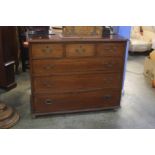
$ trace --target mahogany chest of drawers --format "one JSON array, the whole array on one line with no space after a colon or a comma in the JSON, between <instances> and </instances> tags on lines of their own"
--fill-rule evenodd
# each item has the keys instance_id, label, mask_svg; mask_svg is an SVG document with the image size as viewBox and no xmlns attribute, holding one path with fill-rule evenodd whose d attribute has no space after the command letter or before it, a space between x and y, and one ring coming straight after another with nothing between
<instances>
[{"instance_id":1,"label":"mahogany chest of drawers","mask_svg":"<svg viewBox=\"0 0 155 155\"><path fill-rule=\"evenodd\" d=\"M30 57L31 79L31 107L33 116L37 116L41 115L61 113L70 113L84 111L92 111L115 108L119 107L120 105L121 94L124 65L124 59L126 47L127 40L124 39L118 36L111 36L107 38L66 38L62 38L58 36L44 36L40 37L30 37L29 39L30 47L29 45Z\"/></svg>"}]
</instances>

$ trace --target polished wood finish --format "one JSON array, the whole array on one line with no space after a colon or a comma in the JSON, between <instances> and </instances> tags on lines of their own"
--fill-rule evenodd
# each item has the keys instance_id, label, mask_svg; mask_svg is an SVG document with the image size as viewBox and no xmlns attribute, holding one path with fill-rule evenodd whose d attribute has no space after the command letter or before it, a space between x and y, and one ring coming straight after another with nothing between
<instances>
[{"instance_id":1,"label":"polished wood finish","mask_svg":"<svg viewBox=\"0 0 155 155\"><path fill-rule=\"evenodd\" d=\"M16 86L15 79L15 74L14 67L18 48L17 45L16 27L15 27L4 26L0 27L0 87L6 89L6 90L10 90L10 89L15 87Z\"/></svg>"},{"instance_id":2,"label":"polished wood finish","mask_svg":"<svg viewBox=\"0 0 155 155\"><path fill-rule=\"evenodd\" d=\"M39 113L44 112L42 113L51 112L63 112L67 111L84 110L91 109L89 110L103 108L116 107L120 101L120 93L116 90L117 91L113 91L110 89L111 90L97 91L91 91L75 93L54 94L52 94L36 95L34 98L34 109L36 110L36 114L38 111Z\"/></svg>"},{"instance_id":3,"label":"polished wood finish","mask_svg":"<svg viewBox=\"0 0 155 155\"><path fill-rule=\"evenodd\" d=\"M45 77L35 77L34 80L34 89L35 93L58 93L73 92L77 92L81 90L95 90L107 88L119 88L121 84L121 77L118 73L118 75L113 74L95 73L96 72L89 74L76 74L59 76Z\"/></svg>"},{"instance_id":4,"label":"polished wood finish","mask_svg":"<svg viewBox=\"0 0 155 155\"><path fill-rule=\"evenodd\" d=\"M127 40L118 36L109 36L109 38L75 38L65 38L58 36L42 36L37 38L36 36L32 36L29 38L29 42L31 77L32 92L31 97L31 102L32 112L33 116L38 116L46 114L65 113L69 113L83 111L90 111L107 109L116 108L120 106L121 93L122 89L122 84L124 65L124 59ZM48 47L47 53L42 51Z\"/></svg>"},{"instance_id":5,"label":"polished wood finish","mask_svg":"<svg viewBox=\"0 0 155 155\"><path fill-rule=\"evenodd\" d=\"M31 35L29 36L29 40L27 40L31 43L36 43L34 44L39 43L39 44L48 43L52 44L57 43L82 43L80 42L85 43L94 43L92 42L97 43L97 42L100 43L123 43L127 41L127 40L122 37L117 35L113 35L105 36L101 38L94 38L90 37L86 38L72 37L64 37L60 34L56 35L40 35L42 36L33 35L35 36Z\"/></svg>"},{"instance_id":6,"label":"polished wood finish","mask_svg":"<svg viewBox=\"0 0 155 155\"><path fill-rule=\"evenodd\" d=\"M107 56L118 57L122 57L124 54L124 48L125 44L121 43L117 44L117 45L116 47L116 43L106 43L102 44L98 44L97 49L97 55L100 56Z\"/></svg>"},{"instance_id":7,"label":"polished wood finish","mask_svg":"<svg viewBox=\"0 0 155 155\"><path fill-rule=\"evenodd\" d=\"M65 59L53 60L55 59L33 60L32 63L32 67L34 68L33 73L33 75L38 76L47 76L51 75L69 73L74 72L72 73L81 72L100 71L107 73L112 73L116 72L121 71L123 66L122 65L123 61L121 58L117 58L117 56L115 59L110 57L102 58L95 57L91 58L87 58L81 59L78 58L73 60L73 59Z\"/></svg>"}]
</instances>

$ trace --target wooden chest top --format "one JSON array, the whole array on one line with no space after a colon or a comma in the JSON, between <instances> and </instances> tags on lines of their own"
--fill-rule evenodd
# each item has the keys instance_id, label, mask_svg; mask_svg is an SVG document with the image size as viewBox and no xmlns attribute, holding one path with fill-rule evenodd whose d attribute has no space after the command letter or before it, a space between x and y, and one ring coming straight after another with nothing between
<instances>
[{"instance_id":1,"label":"wooden chest top","mask_svg":"<svg viewBox=\"0 0 155 155\"><path fill-rule=\"evenodd\" d=\"M99 38L101 37L97 38L89 37L85 38L76 36L78 37L64 37L60 34L56 34L58 35L43 35L39 36L35 35L30 35L28 41L30 43L37 43L52 42L71 42L69 43L74 42L125 42L128 40L120 36L116 35L112 35L105 37Z\"/></svg>"}]
</instances>

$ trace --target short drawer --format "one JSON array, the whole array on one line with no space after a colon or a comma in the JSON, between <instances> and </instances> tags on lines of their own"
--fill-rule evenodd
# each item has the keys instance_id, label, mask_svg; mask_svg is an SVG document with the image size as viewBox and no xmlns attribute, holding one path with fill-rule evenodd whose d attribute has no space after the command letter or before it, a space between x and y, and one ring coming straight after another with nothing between
<instances>
[{"instance_id":1,"label":"short drawer","mask_svg":"<svg viewBox=\"0 0 155 155\"><path fill-rule=\"evenodd\" d=\"M125 51L125 44L123 43L103 43L101 44L97 44L97 56L107 56L122 57L124 55Z\"/></svg>"},{"instance_id":2,"label":"short drawer","mask_svg":"<svg viewBox=\"0 0 155 155\"><path fill-rule=\"evenodd\" d=\"M59 74L59 73L61 74L71 72L77 72L96 71L100 71L113 73L116 72L122 72L123 66L123 59L117 58L110 58L106 57L108 58L89 58L72 60L72 59L65 59L53 60L55 59L49 60L36 60L32 61L33 72L33 76L46 76L51 75L56 73Z\"/></svg>"},{"instance_id":3,"label":"short drawer","mask_svg":"<svg viewBox=\"0 0 155 155\"><path fill-rule=\"evenodd\" d=\"M102 90L104 91L99 91L80 93L62 94L57 95L45 94L46 95L39 94L34 97L33 110L34 108L35 113L42 113L51 112L49 113L56 112L64 112L86 110L94 110L98 109L111 108L116 107L120 105L120 94L118 91L108 90Z\"/></svg>"},{"instance_id":4,"label":"short drawer","mask_svg":"<svg viewBox=\"0 0 155 155\"><path fill-rule=\"evenodd\" d=\"M59 58L63 57L63 45L61 44L33 44L31 48L33 49L31 49L32 55L32 59L36 59L47 58Z\"/></svg>"},{"instance_id":5,"label":"short drawer","mask_svg":"<svg viewBox=\"0 0 155 155\"><path fill-rule=\"evenodd\" d=\"M114 88L121 89L121 74L110 74L98 73L96 74L88 74L68 75L60 76L42 77L35 77L34 80L34 89L35 93L54 93L71 92L86 91L93 90L97 90L105 88Z\"/></svg>"},{"instance_id":6,"label":"short drawer","mask_svg":"<svg viewBox=\"0 0 155 155\"><path fill-rule=\"evenodd\" d=\"M93 44L68 44L70 45L66 45L66 57L70 58L69 57L75 58L78 57L90 57L95 55L95 45Z\"/></svg>"}]
</instances>

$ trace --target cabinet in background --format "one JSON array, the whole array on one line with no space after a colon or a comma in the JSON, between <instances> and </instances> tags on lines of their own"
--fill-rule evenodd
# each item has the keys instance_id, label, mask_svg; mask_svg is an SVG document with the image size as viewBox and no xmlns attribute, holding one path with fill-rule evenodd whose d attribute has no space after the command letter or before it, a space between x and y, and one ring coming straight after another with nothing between
<instances>
[{"instance_id":1,"label":"cabinet in background","mask_svg":"<svg viewBox=\"0 0 155 155\"><path fill-rule=\"evenodd\" d=\"M17 51L18 50L17 43L16 27L8 26L1 26L0 29L0 88L5 88L3 89L9 90L15 87L16 87L15 77L15 73L14 68Z\"/></svg>"}]
</instances>

